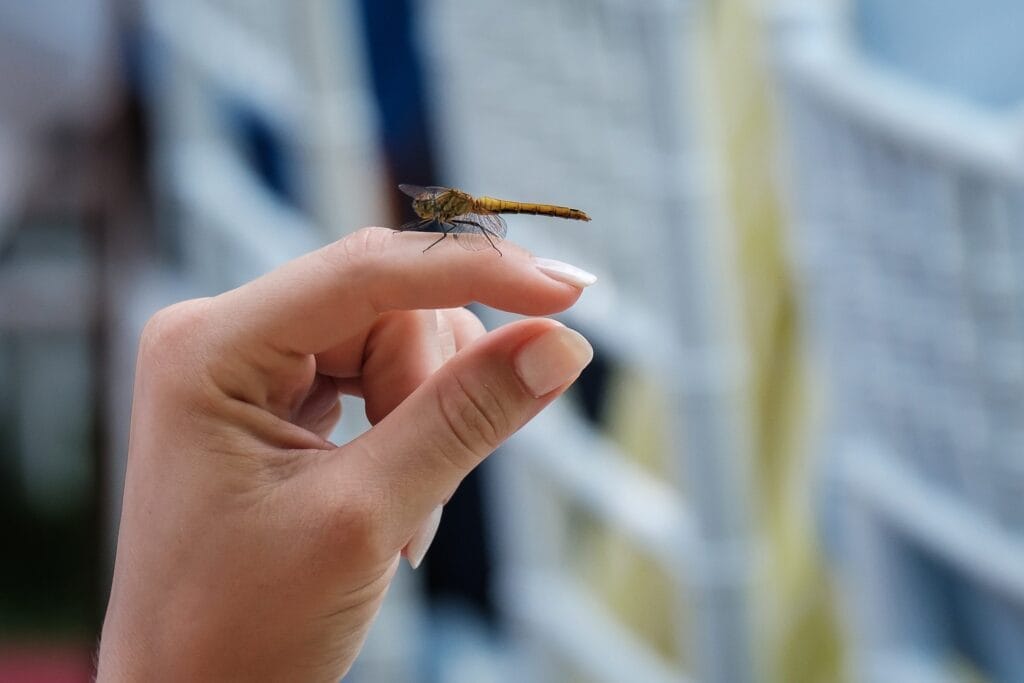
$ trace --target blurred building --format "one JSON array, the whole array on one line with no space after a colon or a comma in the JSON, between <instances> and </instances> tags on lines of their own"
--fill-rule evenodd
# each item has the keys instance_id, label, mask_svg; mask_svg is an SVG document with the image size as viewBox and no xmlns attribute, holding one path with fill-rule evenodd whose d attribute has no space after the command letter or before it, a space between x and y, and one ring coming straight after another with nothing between
<instances>
[{"instance_id":1,"label":"blurred building","mask_svg":"<svg viewBox=\"0 0 1024 683\"><path fill-rule=\"evenodd\" d=\"M885 3L872 0L592 0L274 1L0 2L0 455L6 528L0 620L0 680L86 681L109 576L126 451L132 368L138 332L151 313L174 300L225 290L366 224L399 225L410 215L396 183L453 185L474 193L579 206L595 220L577 225L516 216L509 236L537 254L578 263L602 278L562 319L591 338L598 355L571 395L543 413L469 479L451 503L423 570L403 569L349 681L472 681L911 681L1024 680L1024 586L1019 415L1024 395L1024 297L1017 269L1022 213L1020 10L1006 0ZM368 428L349 399L337 442ZM506 318L480 309L488 326Z\"/></svg>"},{"instance_id":2,"label":"blurred building","mask_svg":"<svg viewBox=\"0 0 1024 683\"><path fill-rule=\"evenodd\" d=\"M792 253L807 310L809 340L821 354L829 396L828 426L822 441L821 517L837 566L856 680L962 680L965 668L994 681L1016 681L1024 671L1020 512L1020 410L1024 396L1017 234L1022 224L1021 85L1015 66L1023 56L1021 45L1003 34L1019 23L1015 7L1001 2L885 3L862 1L834 12L798 7L777 17L777 57L791 169Z\"/></svg>"}]
</instances>

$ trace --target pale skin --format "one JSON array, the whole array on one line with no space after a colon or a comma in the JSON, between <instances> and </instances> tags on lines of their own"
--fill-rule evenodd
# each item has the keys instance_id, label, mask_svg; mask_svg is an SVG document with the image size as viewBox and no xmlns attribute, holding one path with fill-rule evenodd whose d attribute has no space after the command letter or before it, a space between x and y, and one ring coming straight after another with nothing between
<instances>
[{"instance_id":1,"label":"pale skin","mask_svg":"<svg viewBox=\"0 0 1024 683\"><path fill-rule=\"evenodd\" d=\"M157 314L146 326L139 349L127 473L113 585L99 652L98 681L335 681L350 669L404 554L417 563L429 543L440 507L474 467L571 384L591 358L590 346L580 335L546 318L526 318L486 334L477 318L461 306L473 301L534 317L568 309L592 279L568 266L538 259L506 242L503 257L453 248L421 252L433 236L370 228L307 255L255 281L217 297L180 303ZM326 441L340 415L339 392L363 395L372 429L351 443L337 445Z\"/></svg>"}]
</instances>

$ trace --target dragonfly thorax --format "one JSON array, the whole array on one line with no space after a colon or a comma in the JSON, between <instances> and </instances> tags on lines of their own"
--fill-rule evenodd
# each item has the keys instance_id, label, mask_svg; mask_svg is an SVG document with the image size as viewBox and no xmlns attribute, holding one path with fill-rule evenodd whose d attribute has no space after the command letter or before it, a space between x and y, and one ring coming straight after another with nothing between
<instances>
[{"instance_id":1,"label":"dragonfly thorax","mask_svg":"<svg viewBox=\"0 0 1024 683\"><path fill-rule=\"evenodd\" d=\"M472 196L454 189L450 189L440 193L416 197L413 202L413 209L420 218L444 222L461 215L472 212L474 206Z\"/></svg>"}]
</instances>

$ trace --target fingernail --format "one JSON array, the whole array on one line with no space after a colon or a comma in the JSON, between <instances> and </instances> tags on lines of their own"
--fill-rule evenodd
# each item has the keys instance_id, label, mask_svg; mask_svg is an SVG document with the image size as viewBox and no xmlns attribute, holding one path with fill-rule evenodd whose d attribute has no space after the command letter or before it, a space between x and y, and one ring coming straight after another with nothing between
<instances>
[{"instance_id":1,"label":"fingernail","mask_svg":"<svg viewBox=\"0 0 1024 683\"><path fill-rule=\"evenodd\" d=\"M443 506L438 505L417 531L407 545L406 554L409 564L414 570L419 567L427 552L438 530L442 514Z\"/></svg>"},{"instance_id":2,"label":"fingernail","mask_svg":"<svg viewBox=\"0 0 1024 683\"><path fill-rule=\"evenodd\" d=\"M540 397L574 379L591 360L593 356L593 349L587 340L577 332L567 327L557 327L540 335L526 344L519 352L514 361L515 372L533 396Z\"/></svg>"},{"instance_id":3,"label":"fingernail","mask_svg":"<svg viewBox=\"0 0 1024 683\"><path fill-rule=\"evenodd\" d=\"M533 261L536 267L547 276L555 280L581 288L587 287L597 282L597 276L573 265L552 259L534 257Z\"/></svg>"},{"instance_id":4,"label":"fingernail","mask_svg":"<svg viewBox=\"0 0 1024 683\"><path fill-rule=\"evenodd\" d=\"M440 353L442 362L445 362L455 355L457 350L454 332L449 320L442 310L435 310L436 329Z\"/></svg>"}]
</instances>

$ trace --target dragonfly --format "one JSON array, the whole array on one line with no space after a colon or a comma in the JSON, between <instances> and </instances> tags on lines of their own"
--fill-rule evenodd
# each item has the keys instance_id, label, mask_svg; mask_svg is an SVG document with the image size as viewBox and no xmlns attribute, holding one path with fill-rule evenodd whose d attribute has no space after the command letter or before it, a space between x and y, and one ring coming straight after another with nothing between
<instances>
[{"instance_id":1,"label":"dragonfly","mask_svg":"<svg viewBox=\"0 0 1024 683\"><path fill-rule=\"evenodd\" d=\"M450 234L457 243L467 250L476 251L492 248L501 255L498 245L507 234L507 224L500 214L525 214L551 216L574 220L591 221L590 217L581 210L562 206L512 201L484 196L477 197L460 190L446 187L400 184L399 189L413 200L413 209L419 218L401 226L398 231L424 231L432 225L441 230L441 236L423 250L425 252L443 240Z\"/></svg>"}]
</instances>

